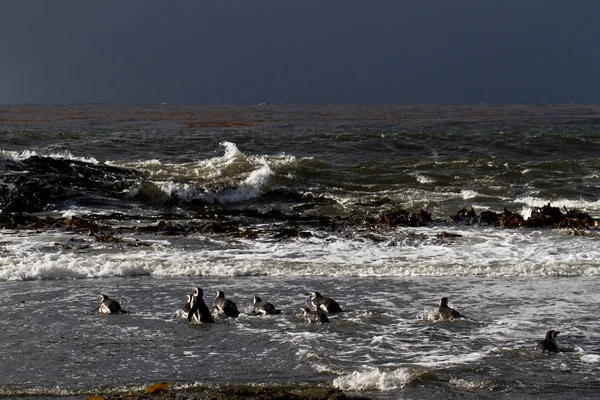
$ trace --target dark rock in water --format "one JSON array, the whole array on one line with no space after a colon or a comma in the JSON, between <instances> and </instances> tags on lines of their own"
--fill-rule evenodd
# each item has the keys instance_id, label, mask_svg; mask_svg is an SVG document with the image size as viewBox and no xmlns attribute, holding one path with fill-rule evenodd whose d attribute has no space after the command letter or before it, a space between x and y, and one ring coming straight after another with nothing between
<instances>
[{"instance_id":1,"label":"dark rock in water","mask_svg":"<svg viewBox=\"0 0 600 400\"><path fill-rule=\"evenodd\" d=\"M475 211L472 207L468 209L464 208L457 212L454 216L451 216L451 219L456 223L462 225L469 225L474 224L477 220L477 216Z\"/></svg>"},{"instance_id":2,"label":"dark rock in water","mask_svg":"<svg viewBox=\"0 0 600 400\"><path fill-rule=\"evenodd\" d=\"M413 218L415 218L419 225L423 225L427 223L432 222L432 218L431 213L421 209L414 214L413 213Z\"/></svg>"},{"instance_id":3,"label":"dark rock in water","mask_svg":"<svg viewBox=\"0 0 600 400\"><path fill-rule=\"evenodd\" d=\"M558 228L567 228L579 230L580 229L585 229L596 228L598 224L596 220L589 215L589 214L576 209L570 209L568 211L565 207L565 218L559 223Z\"/></svg>"},{"instance_id":4,"label":"dark rock in water","mask_svg":"<svg viewBox=\"0 0 600 400\"><path fill-rule=\"evenodd\" d=\"M301 238L306 239L311 237L312 236L311 232L307 231L300 230L299 228L295 227L290 227L292 228L287 228L280 231L273 235L272 238L277 239L297 238Z\"/></svg>"},{"instance_id":5,"label":"dark rock in water","mask_svg":"<svg viewBox=\"0 0 600 400\"><path fill-rule=\"evenodd\" d=\"M557 227L564 218L564 216L558 207L553 207L549 204L540 208L538 207L534 207L530 217L522 223L523 226L530 227Z\"/></svg>"},{"instance_id":6,"label":"dark rock in water","mask_svg":"<svg viewBox=\"0 0 600 400\"><path fill-rule=\"evenodd\" d=\"M495 226L499 225L500 221L500 216L496 213L492 211L488 210L487 210L480 213L477 220L479 224L486 224L491 226Z\"/></svg>"},{"instance_id":7,"label":"dark rock in water","mask_svg":"<svg viewBox=\"0 0 600 400\"><path fill-rule=\"evenodd\" d=\"M151 393L151 397L147 397L146 393L135 394L135 398L169 399L178 400L197 400L201 399L210 400L344 400L349 399L341 390L329 387L294 385L276 385L278 386L256 385L222 385L215 387L206 387L198 386L177 390L170 388L166 390L156 391ZM116 394L102 397L107 400L114 400L132 397L128 394ZM352 398L356 400L368 400L364 398Z\"/></svg>"},{"instance_id":8,"label":"dark rock in water","mask_svg":"<svg viewBox=\"0 0 600 400\"><path fill-rule=\"evenodd\" d=\"M383 212L378 217L376 223L381 224L385 224L393 226L402 225L414 227L418 226L422 226L432 221L431 214L423 210L420 210L415 213L411 213L403 209L398 208Z\"/></svg>"},{"instance_id":9,"label":"dark rock in water","mask_svg":"<svg viewBox=\"0 0 600 400\"><path fill-rule=\"evenodd\" d=\"M454 233L452 233L445 231L443 231L435 235L436 237L441 238L455 238L462 237L462 235Z\"/></svg>"},{"instance_id":10,"label":"dark rock in water","mask_svg":"<svg viewBox=\"0 0 600 400\"><path fill-rule=\"evenodd\" d=\"M100 163L93 163L70 159L62 159L50 157L33 156L20 161L8 160L2 160L2 168L4 172L0 188L0 213L30 213L43 211L52 206L68 201L83 204L94 204L105 199L117 199L122 200L126 198L126 193L139 185L145 179L145 175L137 171L115 167Z\"/></svg>"},{"instance_id":11,"label":"dark rock in water","mask_svg":"<svg viewBox=\"0 0 600 400\"><path fill-rule=\"evenodd\" d=\"M520 214L509 211L505 208L503 213L500 218L500 226L510 228L516 228L521 226L524 220L524 219Z\"/></svg>"}]
</instances>

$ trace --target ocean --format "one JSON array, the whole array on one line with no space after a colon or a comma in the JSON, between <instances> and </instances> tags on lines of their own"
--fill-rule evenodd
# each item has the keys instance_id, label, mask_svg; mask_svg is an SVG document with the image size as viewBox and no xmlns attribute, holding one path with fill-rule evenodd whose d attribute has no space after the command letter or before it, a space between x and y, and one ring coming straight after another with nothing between
<instances>
[{"instance_id":1,"label":"ocean","mask_svg":"<svg viewBox=\"0 0 600 400\"><path fill-rule=\"evenodd\" d=\"M598 398L600 391L600 328L599 317L600 251L597 222L600 218L600 105L173 105L0 105L0 340L0 397L69 398L134 391L164 380L176 389L224 385L322 385L341 389L349 396L377 399L419 399L462 398L569 399ZM215 324L191 324L175 315L195 286L202 288L209 308L219 289L243 311L237 319L218 318ZM325 324L307 324L297 309L310 306L307 291L317 291L336 300L344 310ZM280 315L254 316L247 312L256 294L283 311ZM557 341L564 353L536 353L535 345L552 329L560 331ZM98 315L98 294L118 299L128 314ZM465 318L442 321L436 309L444 296Z\"/></svg>"}]
</instances>

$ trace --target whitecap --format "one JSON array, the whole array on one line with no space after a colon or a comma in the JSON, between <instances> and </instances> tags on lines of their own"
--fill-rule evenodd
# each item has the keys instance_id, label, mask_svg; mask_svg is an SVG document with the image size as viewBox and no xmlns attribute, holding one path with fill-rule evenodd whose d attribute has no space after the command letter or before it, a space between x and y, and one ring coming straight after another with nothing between
<instances>
[{"instance_id":1,"label":"whitecap","mask_svg":"<svg viewBox=\"0 0 600 400\"><path fill-rule=\"evenodd\" d=\"M600 363L600 355L596 354L586 354L581 357L581 361L587 363Z\"/></svg>"},{"instance_id":2,"label":"whitecap","mask_svg":"<svg viewBox=\"0 0 600 400\"><path fill-rule=\"evenodd\" d=\"M417 181L422 184L426 184L435 182L435 180L434 179L423 175L418 174L415 176Z\"/></svg>"},{"instance_id":3,"label":"whitecap","mask_svg":"<svg viewBox=\"0 0 600 400\"><path fill-rule=\"evenodd\" d=\"M351 391L379 390L384 391L393 390L402 388L421 377L423 373L414 369L404 368L400 368L387 371L383 371L377 368L360 371L355 371L347 375L335 378L333 382L333 386L342 390Z\"/></svg>"},{"instance_id":4,"label":"whitecap","mask_svg":"<svg viewBox=\"0 0 600 400\"><path fill-rule=\"evenodd\" d=\"M467 199L472 199L480 196L481 195L477 192L473 190L461 190L461 197L466 200Z\"/></svg>"}]
</instances>

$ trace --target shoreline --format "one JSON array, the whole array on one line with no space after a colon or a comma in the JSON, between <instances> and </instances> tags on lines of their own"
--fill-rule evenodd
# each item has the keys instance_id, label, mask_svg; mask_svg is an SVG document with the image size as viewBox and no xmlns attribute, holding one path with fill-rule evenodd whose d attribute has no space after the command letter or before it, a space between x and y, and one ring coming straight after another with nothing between
<instances>
[{"instance_id":1,"label":"shoreline","mask_svg":"<svg viewBox=\"0 0 600 400\"><path fill-rule=\"evenodd\" d=\"M368 400L368 397L350 395L328 384L323 384L306 382L288 383L242 384L226 383L211 385L171 385L167 382L159 382L145 386L139 386L135 388L119 388L100 390L73 390L71 394L59 393L63 390L70 391L66 389L55 388L55 393L44 393L39 389L8 391L0 394L0 398L12 398L16 397L26 400L86 399L91 400L147 399L194 400L269 400L273 399L288 400Z\"/></svg>"}]
</instances>

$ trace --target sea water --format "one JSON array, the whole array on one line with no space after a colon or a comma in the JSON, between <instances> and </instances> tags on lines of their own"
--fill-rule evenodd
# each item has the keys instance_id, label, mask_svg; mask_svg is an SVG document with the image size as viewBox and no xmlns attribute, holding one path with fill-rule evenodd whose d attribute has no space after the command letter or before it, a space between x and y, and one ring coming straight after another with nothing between
<instances>
[{"instance_id":1,"label":"sea water","mask_svg":"<svg viewBox=\"0 0 600 400\"><path fill-rule=\"evenodd\" d=\"M74 397L131 390L163 380L178 388L230 383L253 384L315 383L334 386L354 395L380 399L469 397L510 398L596 398L599 387L598 304L599 247L596 229L505 228L475 223L457 223L450 217L463 207L501 212L506 208L527 218L534 208L550 203L564 211L576 208L600 219L599 151L600 107L579 105L527 106L282 106L1 106L0 176L5 218L86 218L98 221L99 231L52 225L6 223L0 234L0 367L0 393L6 397L31 395ZM238 319L219 319L213 325L195 325L173 316L196 286L202 288L209 308L218 289L235 302L242 313ZM310 306L306 292L314 289L337 300L345 311L330 317L330 324L307 325L296 309ZM431 212L433 221L419 226L383 226L374 222L380 213L398 208ZM565 353L537 354L534 347L550 328L559 330L558 343ZM108 316L94 313L100 293L119 300L128 313ZM281 315L254 316L247 313L255 294L282 310ZM436 305L444 295L466 318L440 321ZM38 199L19 212L10 209L19 197L33 193L40 188Z\"/></svg>"}]
</instances>

